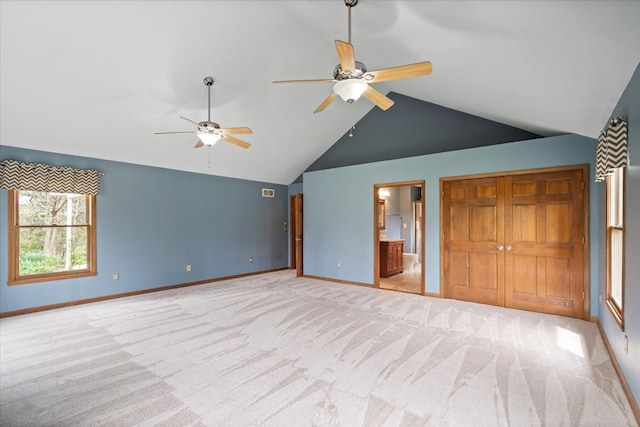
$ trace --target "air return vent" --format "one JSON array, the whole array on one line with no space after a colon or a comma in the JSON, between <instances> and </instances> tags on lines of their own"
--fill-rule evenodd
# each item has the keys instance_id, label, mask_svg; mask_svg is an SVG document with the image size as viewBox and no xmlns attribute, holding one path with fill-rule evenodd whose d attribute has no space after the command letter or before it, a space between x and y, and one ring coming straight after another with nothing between
<instances>
[{"instance_id":1,"label":"air return vent","mask_svg":"<svg viewBox=\"0 0 640 427\"><path fill-rule=\"evenodd\" d=\"M262 191L262 197L267 197L274 198L275 196L275 190L273 189L269 189L263 188Z\"/></svg>"}]
</instances>

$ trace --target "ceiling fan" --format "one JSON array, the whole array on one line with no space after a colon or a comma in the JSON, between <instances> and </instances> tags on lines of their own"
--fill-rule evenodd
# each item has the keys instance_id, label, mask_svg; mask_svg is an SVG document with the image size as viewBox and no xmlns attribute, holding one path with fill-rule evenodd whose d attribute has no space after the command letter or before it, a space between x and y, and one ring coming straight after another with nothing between
<instances>
[{"instance_id":1,"label":"ceiling fan","mask_svg":"<svg viewBox=\"0 0 640 427\"><path fill-rule=\"evenodd\" d=\"M395 102L372 87L371 83L394 80L430 74L432 70L432 64L428 61L382 69L374 71L368 71L364 63L355 60L354 48L351 42L351 8L358 4L358 0L343 0L348 9L348 36L349 42L334 40L340 64L335 67L332 79L282 80L276 81L272 83L298 83L321 82L334 82L333 92L315 109L314 113L322 112L338 95L349 104L363 96L383 110L388 110Z\"/></svg>"},{"instance_id":2,"label":"ceiling fan","mask_svg":"<svg viewBox=\"0 0 640 427\"><path fill-rule=\"evenodd\" d=\"M251 144L231 136L228 134L253 134L252 130L248 127L221 128L217 123L211 122L210 118L211 106L211 87L215 81L212 77L205 77L203 82L208 88L208 117L207 121L197 122L181 116L179 117L197 126L197 130L193 131L155 132L154 135L167 134L194 133L200 138L194 148L199 148L206 145L210 146L214 145L217 141L222 140L236 145L242 148L249 148Z\"/></svg>"}]
</instances>

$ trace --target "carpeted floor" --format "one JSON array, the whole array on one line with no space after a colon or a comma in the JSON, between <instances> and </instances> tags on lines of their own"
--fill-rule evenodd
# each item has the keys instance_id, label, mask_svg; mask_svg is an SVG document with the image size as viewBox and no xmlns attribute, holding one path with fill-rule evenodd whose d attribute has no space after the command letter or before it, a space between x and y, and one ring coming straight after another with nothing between
<instances>
[{"instance_id":1,"label":"carpeted floor","mask_svg":"<svg viewBox=\"0 0 640 427\"><path fill-rule=\"evenodd\" d=\"M257 426L614 426L637 425L595 324L575 319L294 277L290 270L21 316L0 319L0 425L5 426Z\"/></svg>"}]
</instances>

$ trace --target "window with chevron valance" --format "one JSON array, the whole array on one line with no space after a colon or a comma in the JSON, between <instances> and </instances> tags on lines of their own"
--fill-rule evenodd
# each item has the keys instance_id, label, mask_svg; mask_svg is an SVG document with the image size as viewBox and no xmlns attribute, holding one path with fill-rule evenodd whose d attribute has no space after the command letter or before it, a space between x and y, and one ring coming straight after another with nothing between
<instances>
[{"instance_id":1,"label":"window with chevron valance","mask_svg":"<svg viewBox=\"0 0 640 427\"><path fill-rule=\"evenodd\" d=\"M600 132L596 152L596 170L595 181L598 182L604 181L606 176L614 174L614 169L627 166L627 122L621 117L614 117L609 122L608 126Z\"/></svg>"},{"instance_id":2,"label":"window with chevron valance","mask_svg":"<svg viewBox=\"0 0 640 427\"><path fill-rule=\"evenodd\" d=\"M102 172L91 169L80 169L64 166L57 166L38 163L29 163L12 160L2 160L0 164L0 188L4 189L27 190L32 191L96 195L100 194L100 188Z\"/></svg>"}]
</instances>

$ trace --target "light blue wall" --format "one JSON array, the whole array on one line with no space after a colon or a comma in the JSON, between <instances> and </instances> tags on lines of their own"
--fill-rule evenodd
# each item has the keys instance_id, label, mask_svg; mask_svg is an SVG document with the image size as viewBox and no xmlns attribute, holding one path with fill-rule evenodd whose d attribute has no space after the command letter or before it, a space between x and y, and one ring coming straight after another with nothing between
<instances>
[{"instance_id":1,"label":"light blue wall","mask_svg":"<svg viewBox=\"0 0 640 427\"><path fill-rule=\"evenodd\" d=\"M589 187L591 191L590 206L591 290L590 303L592 316L598 316L598 292L599 264L595 261L599 254L600 236L597 232L597 219L601 214L596 195L597 187L591 183L593 177L596 140L576 135L560 136L402 159L393 160L304 173L304 220L305 238L304 242L305 274L336 279L372 284L374 280L374 245L373 222L374 184L418 180L426 180L425 215L425 271L427 292L440 293L439 212L439 179L443 177L559 166L590 164ZM339 261L342 268L335 267Z\"/></svg>"},{"instance_id":2,"label":"light blue wall","mask_svg":"<svg viewBox=\"0 0 640 427\"><path fill-rule=\"evenodd\" d=\"M617 360L634 395L636 402L640 403L640 64L613 112L612 116L622 116L626 118L628 123L629 151L629 164L626 173L625 252L625 286L624 303L625 331L621 331L606 306L601 305L600 312L600 321L611 345ZM600 294L605 295L605 277L603 268L598 278ZM603 260L605 256L605 248L603 244L598 253L598 257ZM603 217L599 225L603 240L605 224ZM628 353L624 353L624 340L625 334L628 338Z\"/></svg>"},{"instance_id":3,"label":"light blue wall","mask_svg":"<svg viewBox=\"0 0 640 427\"><path fill-rule=\"evenodd\" d=\"M288 215L287 207L288 191L287 186L206 175L2 146L0 150L0 158L97 169L103 172L102 191L97 198L97 277L7 286L8 241L7 190L0 190L0 312L4 312L138 290L287 267L287 233L282 226ZM275 188L275 198L261 198L261 188ZM118 272L120 281L112 281L112 274ZM186 264L192 265L192 272L186 272ZM249 257L255 261L249 264Z\"/></svg>"}]
</instances>

